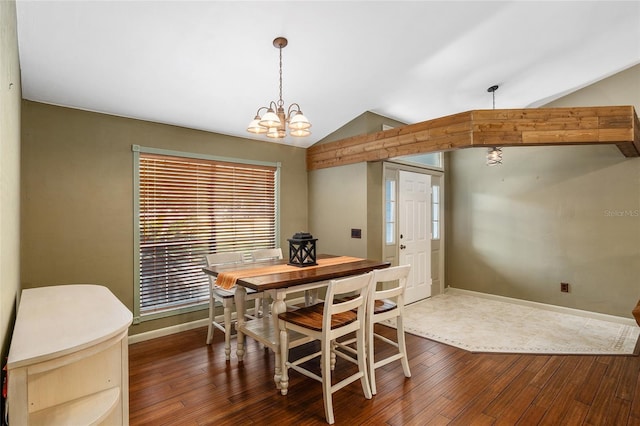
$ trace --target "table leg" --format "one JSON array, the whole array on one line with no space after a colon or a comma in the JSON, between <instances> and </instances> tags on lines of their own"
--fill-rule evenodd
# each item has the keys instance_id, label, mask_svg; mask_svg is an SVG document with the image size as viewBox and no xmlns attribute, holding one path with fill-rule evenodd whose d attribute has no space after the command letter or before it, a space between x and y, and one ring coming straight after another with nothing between
<instances>
[{"instance_id":1,"label":"table leg","mask_svg":"<svg viewBox=\"0 0 640 426\"><path fill-rule=\"evenodd\" d=\"M245 305L246 291L245 287L241 286L236 286L235 294L234 299L236 307L237 323L236 330L237 328L237 338L236 342L237 346L236 352L238 360L241 361L243 360L244 352L244 335L241 330L245 323Z\"/></svg>"},{"instance_id":2,"label":"table leg","mask_svg":"<svg viewBox=\"0 0 640 426\"><path fill-rule=\"evenodd\" d=\"M275 345L274 351L275 359L275 369L274 380L278 389L281 389L282 395L286 394L286 389L282 389L282 377L283 366L286 367L283 363L287 361L281 357L281 349L279 331L280 330L278 314L286 311L286 305L284 300L286 295L284 291L280 292L276 291L272 307L272 316Z\"/></svg>"}]
</instances>

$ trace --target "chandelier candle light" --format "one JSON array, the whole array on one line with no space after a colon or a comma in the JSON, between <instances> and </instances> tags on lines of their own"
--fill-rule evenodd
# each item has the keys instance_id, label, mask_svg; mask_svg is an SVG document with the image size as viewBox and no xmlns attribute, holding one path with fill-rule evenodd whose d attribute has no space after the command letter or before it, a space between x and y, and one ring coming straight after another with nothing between
<instances>
[{"instance_id":1,"label":"chandelier candle light","mask_svg":"<svg viewBox=\"0 0 640 426\"><path fill-rule=\"evenodd\" d=\"M247 131L257 134L266 134L267 137L276 138L285 138L287 125L291 136L304 137L311 134L310 130L311 124L301 111L300 106L296 103L292 103L288 108L285 115L284 103L282 96L282 49L287 46L288 40L283 37L276 37L273 42L274 47L279 48L279 100L270 102L268 107L263 107L259 108L254 119L249 124ZM260 114L262 110L267 110L262 117Z\"/></svg>"},{"instance_id":2,"label":"chandelier candle light","mask_svg":"<svg viewBox=\"0 0 640 426\"><path fill-rule=\"evenodd\" d=\"M498 147L493 147L488 149L486 159L486 165L491 166L502 164L502 148ZM493 97L493 108L495 111L495 91L498 89L499 85L493 85L486 90L491 93L492 93Z\"/></svg>"}]
</instances>

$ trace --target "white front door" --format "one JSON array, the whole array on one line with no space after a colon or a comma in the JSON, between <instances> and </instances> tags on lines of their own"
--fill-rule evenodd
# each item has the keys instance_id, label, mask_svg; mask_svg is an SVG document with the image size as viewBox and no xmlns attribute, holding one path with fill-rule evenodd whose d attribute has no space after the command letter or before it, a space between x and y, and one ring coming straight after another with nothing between
<instances>
[{"instance_id":1,"label":"white front door","mask_svg":"<svg viewBox=\"0 0 640 426\"><path fill-rule=\"evenodd\" d=\"M399 265L412 264L411 273L407 283L407 287L405 295L405 303L411 303L431 296L431 179L430 175L404 171L400 170L399 175L399 261Z\"/></svg>"}]
</instances>

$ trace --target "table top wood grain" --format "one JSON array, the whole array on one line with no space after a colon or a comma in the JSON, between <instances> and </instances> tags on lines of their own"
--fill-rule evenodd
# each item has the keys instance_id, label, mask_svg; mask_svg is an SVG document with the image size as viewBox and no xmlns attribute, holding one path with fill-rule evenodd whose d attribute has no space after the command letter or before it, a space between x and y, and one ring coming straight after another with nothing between
<instances>
[{"instance_id":1,"label":"table top wood grain","mask_svg":"<svg viewBox=\"0 0 640 426\"><path fill-rule=\"evenodd\" d=\"M370 259L363 259L352 262L330 265L311 267L300 267L293 271L270 274L251 277L239 278L236 284L259 291L278 289L320 281L342 278L348 276L362 274L378 269L386 268L390 266L390 262ZM258 264L262 267L269 265L287 264L287 260L276 260L274 261L260 262L226 266L213 266L203 268L203 272L217 277L218 273L255 268ZM319 259L333 257L337 257L333 255L321 254L316 257Z\"/></svg>"}]
</instances>

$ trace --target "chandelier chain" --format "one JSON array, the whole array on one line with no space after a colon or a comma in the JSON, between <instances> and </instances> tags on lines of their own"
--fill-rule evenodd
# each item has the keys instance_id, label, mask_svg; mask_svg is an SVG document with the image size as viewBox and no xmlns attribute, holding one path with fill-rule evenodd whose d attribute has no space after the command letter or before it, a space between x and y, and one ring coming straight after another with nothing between
<instances>
[{"instance_id":1,"label":"chandelier chain","mask_svg":"<svg viewBox=\"0 0 640 426\"><path fill-rule=\"evenodd\" d=\"M284 105L283 97L282 92L282 74L283 76L282 69L282 47L279 47L279 97L278 106L283 107Z\"/></svg>"}]
</instances>

